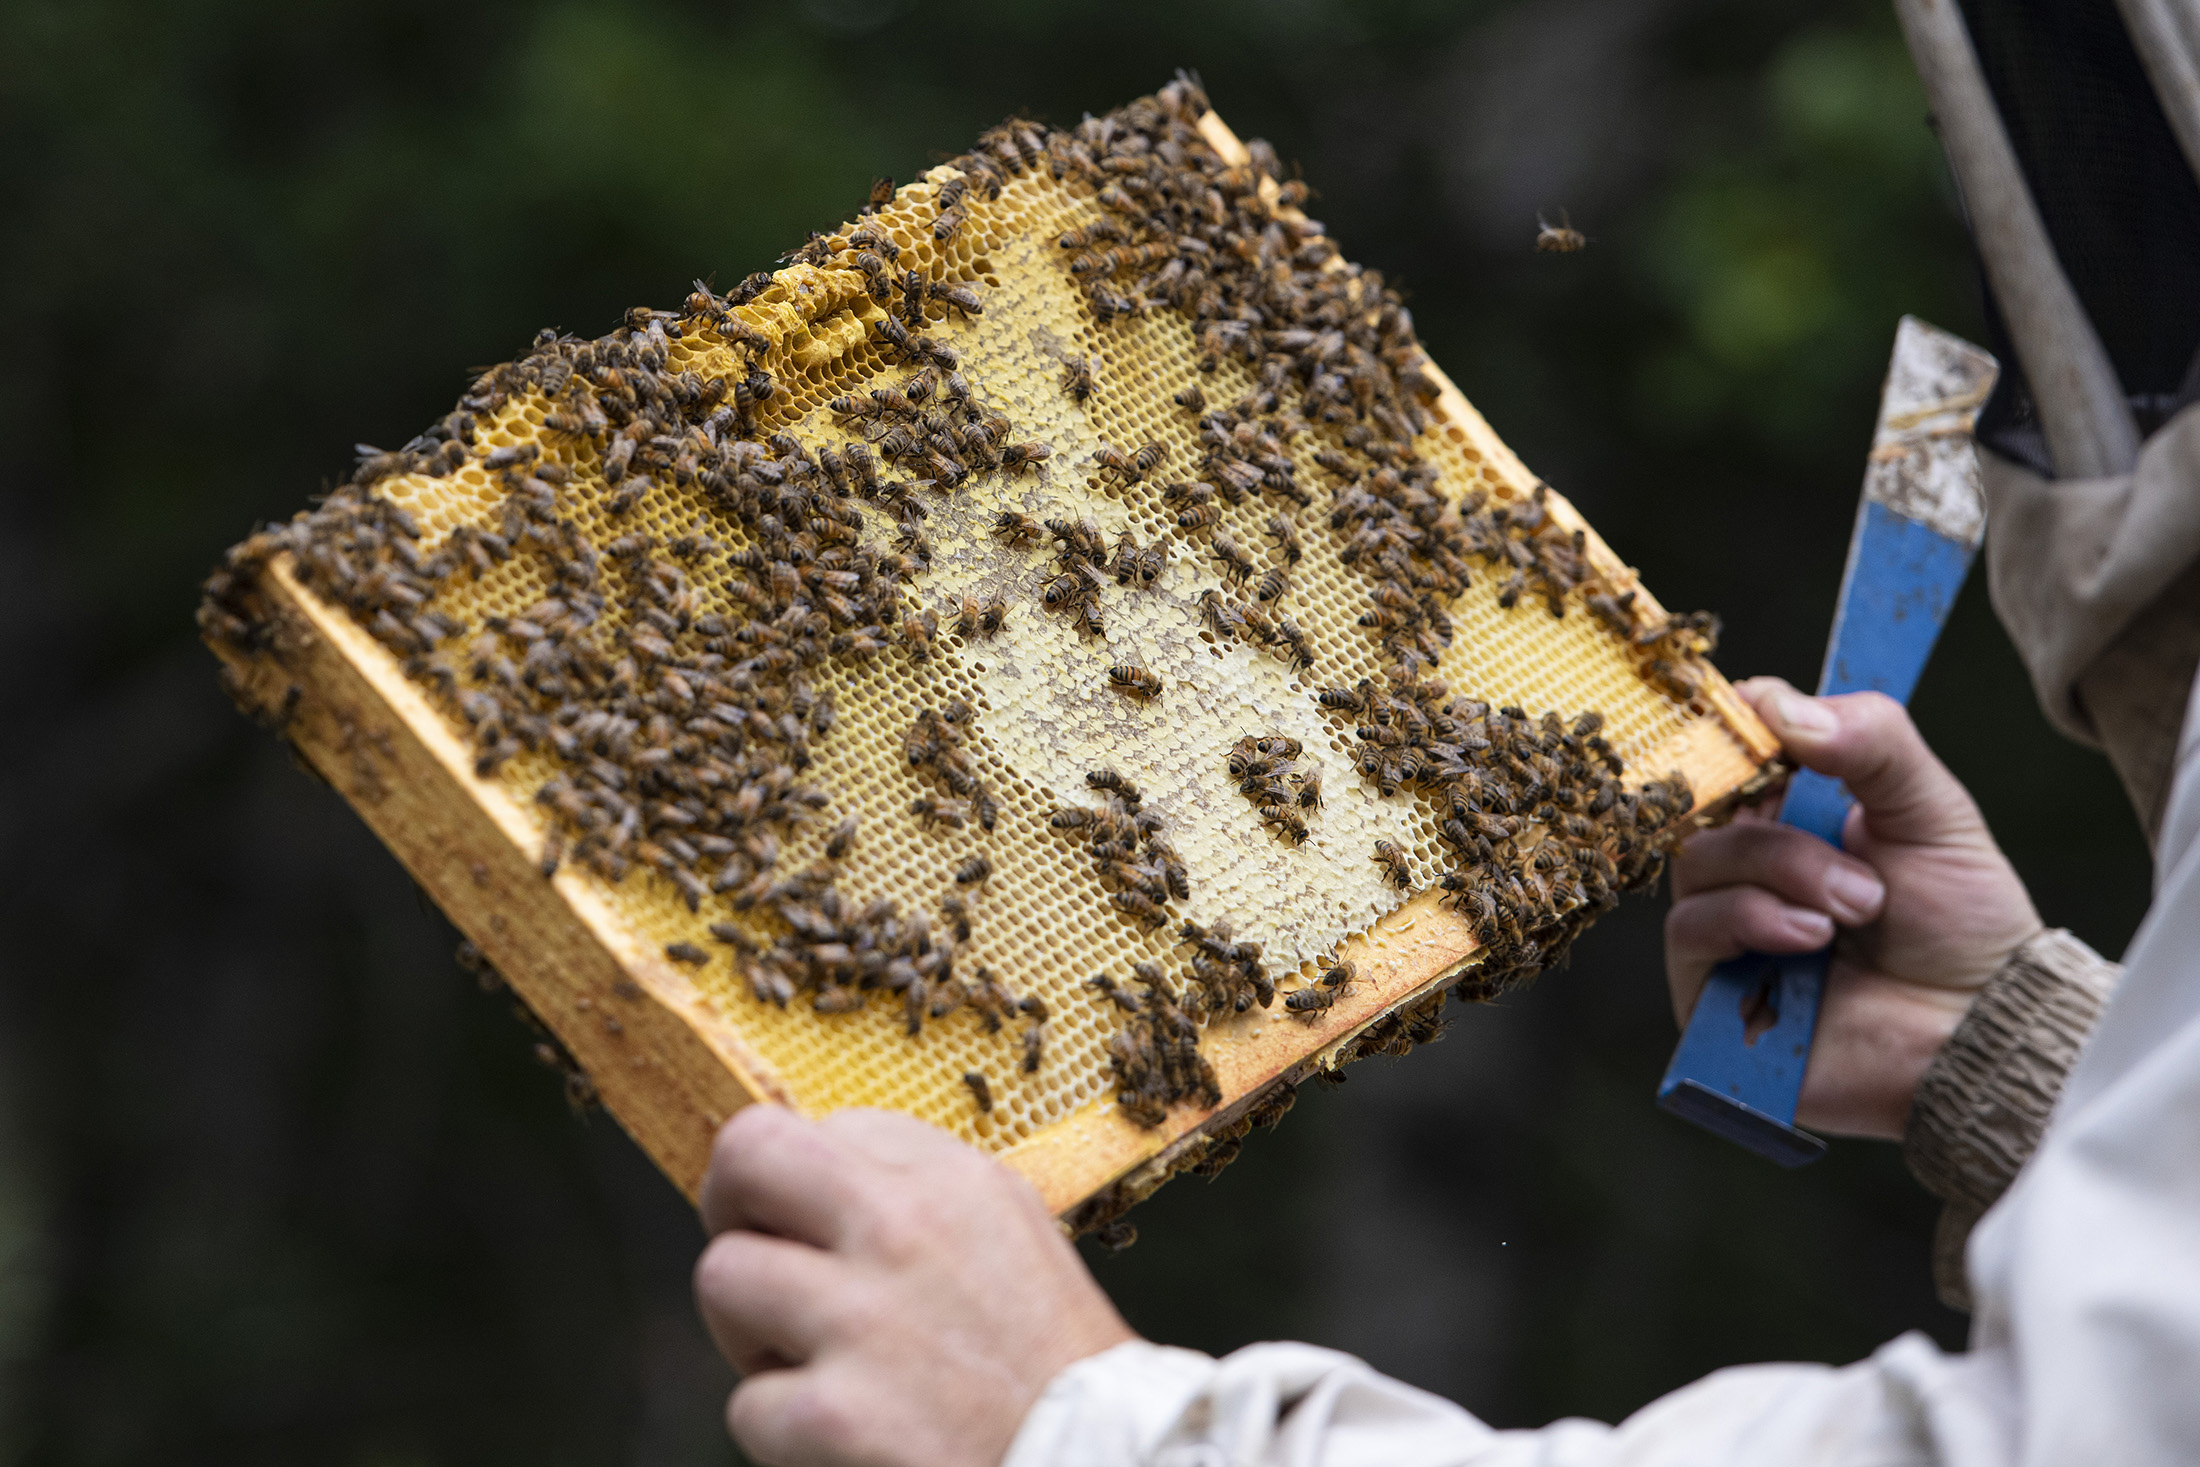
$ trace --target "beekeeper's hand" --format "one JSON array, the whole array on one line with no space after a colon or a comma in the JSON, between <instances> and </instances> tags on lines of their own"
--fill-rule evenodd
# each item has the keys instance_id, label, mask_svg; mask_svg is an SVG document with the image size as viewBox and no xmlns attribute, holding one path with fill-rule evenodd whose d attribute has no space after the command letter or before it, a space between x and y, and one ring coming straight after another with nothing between
<instances>
[{"instance_id":1,"label":"beekeeper's hand","mask_svg":"<svg viewBox=\"0 0 2200 1467\"><path fill-rule=\"evenodd\" d=\"M747 1455L767 1467L996 1467L1032 1403L1057 1371L1133 1337L1028 1183L1003 1165L924 1123L896 1113L850 1109L813 1123L779 1107L756 1103L735 1114L718 1132L701 1199L702 1220L712 1236L696 1268L695 1285L701 1312L720 1350L742 1377L727 1406L728 1429Z\"/></svg>"},{"instance_id":2,"label":"beekeeper's hand","mask_svg":"<svg viewBox=\"0 0 2200 1467\"><path fill-rule=\"evenodd\" d=\"M1900 1139L1917 1083L1981 986L2042 925L2022 883L1993 840L1972 798L1922 740L1902 705L1876 693L1810 698L1776 678L1756 678L1738 685L1796 764L1843 780L1858 799L1843 833L1845 853L1774 821L1775 810L1743 811L1731 824L1693 836L1672 860L1674 902L1666 922L1667 972L1676 1016L1685 1025L1714 963L1748 951L1777 954L1810 951L1834 941L1834 958L1798 1110L1799 1123L1832 1133Z\"/></svg>"}]
</instances>

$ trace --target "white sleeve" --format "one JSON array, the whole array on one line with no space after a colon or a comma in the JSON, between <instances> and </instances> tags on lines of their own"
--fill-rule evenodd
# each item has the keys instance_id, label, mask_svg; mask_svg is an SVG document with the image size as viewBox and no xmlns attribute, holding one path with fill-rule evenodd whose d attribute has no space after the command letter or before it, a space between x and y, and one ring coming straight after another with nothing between
<instances>
[{"instance_id":1,"label":"white sleeve","mask_svg":"<svg viewBox=\"0 0 2200 1467\"><path fill-rule=\"evenodd\" d=\"M1450 1402L1383 1376L1353 1357L1299 1343L1253 1345L1218 1361L1197 1353L1134 1342L1079 1363L1057 1377L1027 1418L1002 1467L1774 1467L2006 1462L2007 1450L1994 1410L1981 1411L1966 1375L1922 1336L1906 1336L1852 1367L1765 1365L1725 1370L1651 1404L1618 1426L1568 1419L1534 1431L1496 1431Z\"/></svg>"}]
</instances>

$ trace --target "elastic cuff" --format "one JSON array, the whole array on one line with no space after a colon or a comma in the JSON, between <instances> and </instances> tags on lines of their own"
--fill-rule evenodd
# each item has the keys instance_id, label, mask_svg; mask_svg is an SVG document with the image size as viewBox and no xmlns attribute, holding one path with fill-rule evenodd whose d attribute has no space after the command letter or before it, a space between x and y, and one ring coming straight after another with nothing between
<instances>
[{"instance_id":1,"label":"elastic cuff","mask_svg":"<svg viewBox=\"0 0 2200 1467\"><path fill-rule=\"evenodd\" d=\"M1944 1302L1968 1309L1968 1291L1962 1287L1961 1252L1973 1223L2000 1197L2036 1147L2069 1071L2123 971L2064 930L2054 928L2028 939L1985 985L1918 1085L1903 1140L1904 1158L1918 1182L1949 1205L1935 1243L1936 1275Z\"/></svg>"}]
</instances>

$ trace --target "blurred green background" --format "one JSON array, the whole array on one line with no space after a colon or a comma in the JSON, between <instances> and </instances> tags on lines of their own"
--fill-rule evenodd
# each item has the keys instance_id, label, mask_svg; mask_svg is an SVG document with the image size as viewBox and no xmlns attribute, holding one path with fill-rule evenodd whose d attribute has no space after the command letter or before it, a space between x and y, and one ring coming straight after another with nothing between
<instances>
[{"instance_id":1,"label":"blurred green background","mask_svg":"<svg viewBox=\"0 0 2200 1467\"><path fill-rule=\"evenodd\" d=\"M854 208L876 173L906 179L1012 110L1069 123L1197 67L1226 119L1301 163L1345 249L1405 285L1430 349L1530 464L1578 502L1669 603L1724 612L1726 670L1814 679L1895 318L1905 310L1976 336L1977 289L1919 92L1883 0L1229 1L1205 5L807 0L772 7L649 0L453 5L413 0L10 0L0 15L0 637L9 689L0 752L0 1462L703 1463L731 1460L717 1418L728 1379L694 1320L685 1279L700 1239L691 1213L604 1116L575 1120L506 1007L451 967L452 933L340 803L227 708L190 624L197 581L225 545L347 471L353 442L402 442L545 323L594 336L631 303L674 304L697 274L728 284ZM1561 973L1497 1008L1462 1011L1444 1044L1317 1092L1214 1184L1180 1180L1136 1215L1144 1240L1095 1267L1138 1327L1211 1350L1282 1335L1350 1348L1505 1425L1626 1412L1717 1365L1766 1358L1849 1360L1908 1327L1959 1343L1964 1323L1932 1302L1924 1256L1933 1212L1886 1146L1843 1143L1816 1169L1785 1175L1660 1115L1649 1098L1673 1039L1660 973L1658 900L1609 918ZM2048 734L1975 583L1915 701L1919 721L1983 802L2052 921L2117 951L2146 899L2144 846L2104 764ZM1533 254L1536 213L1565 210L1594 243L1579 256Z\"/></svg>"}]
</instances>

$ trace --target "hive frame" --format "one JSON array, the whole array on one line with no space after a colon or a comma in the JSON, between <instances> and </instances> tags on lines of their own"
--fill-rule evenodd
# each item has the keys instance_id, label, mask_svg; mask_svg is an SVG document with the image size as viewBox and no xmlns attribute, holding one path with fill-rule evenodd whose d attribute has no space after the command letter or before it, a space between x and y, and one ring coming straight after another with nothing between
<instances>
[{"instance_id":1,"label":"hive frame","mask_svg":"<svg viewBox=\"0 0 2200 1467\"><path fill-rule=\"evenodd\" d=\"M753 1100L794 1101L736 1026L699 998L694 982L624 918L589 877L569 867L546 881L537 868L536 820L498 779L476 777L471 754L450 722L389 652L345 613L302 586L283 559L268 566L259 585L273 634L262 656L216 644L237 701L266 711L308 764L341 793L588 1074L608 1110L690 1198L697 1194L714 1132L733 1111ZM1470 925L1429 891L1417 894L1339 949L1360 975L1318 1028L1281 1022L1215 1036L1204 1045L1223 1092L1217 1107L1177 1107L1162 1126L1141 1130L1101 1099L1001 1152L1059 1215L1109 1190L1121 1201L1143 1194L1266 1095L1340 1059L1369 1026L1457 980L1477 951ZM1715 670L1708 669L1698 701L1709 711L1636 760L1638 768L1683 773L1700 799L1695 821L1712 819L1765 780L1778 743ZM1542 486L1444 375L1424 361L1438 389L1432 429L1473 450L1504 487L1523 497ZM1638 616L1663 615L1645 586L1560 496L1549 495L1549 513L1564 527L1583 531L1588 557L1615 593L1635 592ZM1244 159L1247 150L1212 111L1200 129L1225 158Z\"/></svg>"}]
</instances>

